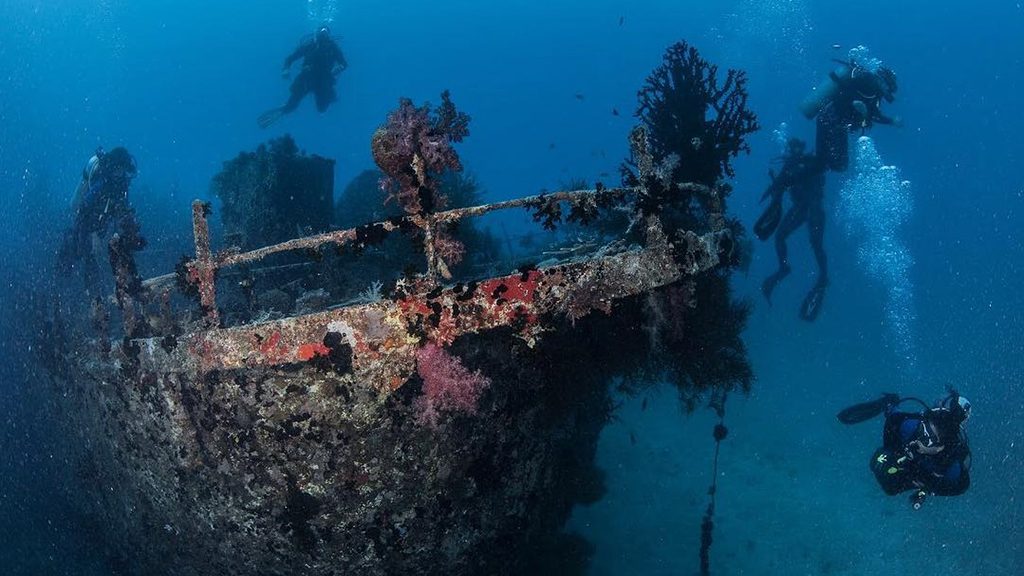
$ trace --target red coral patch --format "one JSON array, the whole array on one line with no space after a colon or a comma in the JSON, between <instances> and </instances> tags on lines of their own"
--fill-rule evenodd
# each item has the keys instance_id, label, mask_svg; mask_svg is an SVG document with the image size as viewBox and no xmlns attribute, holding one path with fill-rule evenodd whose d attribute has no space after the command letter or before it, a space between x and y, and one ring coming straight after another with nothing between
<instances>
[{"instance_id":1,"label":"red coral patch","mask_svg":"<svg viewBox=\"0 0 1024 576\"><path fill-rule=\"evenodd\" d=\"M299 346L297 352L297 357L303 361L308 361L317 356L327 356L330 352L329 348L321 343L307 343Z\"/></svg>"}]
</instances>

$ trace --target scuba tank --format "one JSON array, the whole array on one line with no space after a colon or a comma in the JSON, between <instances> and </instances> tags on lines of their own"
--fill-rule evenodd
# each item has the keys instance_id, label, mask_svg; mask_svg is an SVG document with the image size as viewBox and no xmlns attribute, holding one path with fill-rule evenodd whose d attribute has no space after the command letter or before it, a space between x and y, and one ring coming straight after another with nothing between
<instances>
[{"instance_id":1,"label":"scuba tank","mask_svg":"<svg viewBox=\"0 0 1024 576\"><path fill-rule=\"evenodd\" d=\"M804 99L800 105L800 110L806 118L813 119L832 100L839 90L839 86L835 79L849 78L852 72L852 67L850 63L844 62L840 62L838 66Z\"/></svg>"},{"instance_id":2,"label":"scuba tank","mask_svg":"<svg viewBox=\"0 0 1024 576\"><path fill-rule=\"evenodd\" d=\"M756 235L760 240L765 241L769 239L775 232L782 217L782 198L780 194L777 198L773 198L771 202L756 222L754 226L754 231Z\"/></svg>"}]
</instances>

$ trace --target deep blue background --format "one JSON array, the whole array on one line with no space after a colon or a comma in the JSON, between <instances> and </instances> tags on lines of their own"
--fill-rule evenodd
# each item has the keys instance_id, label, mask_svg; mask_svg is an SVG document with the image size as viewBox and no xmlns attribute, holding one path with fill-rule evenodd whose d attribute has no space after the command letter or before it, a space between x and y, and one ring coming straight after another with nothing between
<instances>
[{"instance_id":1,"label":"deep blue background","mask_svg":"<svg viewBox=\"0 0 1024 576\"><path fill-rule=\"evenodd\" d=\"M82 541L62 515L61 498L74 498L72 480L58 458L60 439L49 433L46 395L19 370L29 341L14 301L48 271L47 256L28 249L49 247L61 226L82 166L97 145L126 145L141 169L132 194L151 245L144 274L165 273L188 244L188 201L208 197L209 180L224 160L286 131L303 149L337 159L337 188L371 164L368 138L401 96L434 101L447 88L458 106L473 116L471 135L459 151L494 200L529 194L578 176L612 183L625 150L637 89L671 42L685 38L720 66L747 69L752 104L764 129L751 139L753 153L738 160L732 208L746 223L754 220L770 161L778 152L770 131L784 121L796 135L811 136L811 125L794 107L829 68L829 60L862 43L899 73L900 91L892 111L904 117L903 129L879 128L872 134L882 155L912 182L915 207L903 235L915 259L917 373L907 375L885 341L881 288L868 281L854 261L855 244L831 222L826 236L834 278L822 317L813 326L800 323L794 315L813 268L800 231L792 237L795 275L778 290L774 309L761 305L756 287L775 264L771 250L759 245L749 276L738 276L740 294L758 303L747 336L759 378L755 394L738 408L733 434L762 435L755 423L767 412L790 427L779 432L778 443L833 434L851 444L838 458L854 460L856 475L875 432L842 437L830 417L836 408L886 388L935 397L945 382L955 383L976 402L972 437L978 457L972 493L944 504L960 520L973 509L980 519L971 541L1021 542L1021 533L984 532L981 501L1005 503L1005 513L1020 521L1021 432L1024 308L1024 240L1024 179L1019 172L1024 121L1020 112L1024 50L1024 12L1017 1L862 1L851 3L800 0L483 2L339 1L332 25L351 64L339 82L339 101L321 117L309 102L266 133L255 126L255 116L287 98L287 83L278 77L281 60L317 24L304 1L5 0L0 7L0 251L6 273L0 295L0 375L0 563L16 573L86 573L88 557L74 544ZM648 572L688 562L696 544L691 541L644 554ZM589 533L611 532L631 511L596 507ZM1012 566L1022 569L1020 543L994 549ZM653 429L678 430L674 410ZM669 513L654 518L645 530L664 531ZM841 178L829 179L830 219ZM751 491L746 498L755 503L769 495ZM728 531L715 545L729 550ZM894 547L903 535L898 527L891 536ZM736 449L734 462L750 458Z\"/></svg>"}]
</instances>

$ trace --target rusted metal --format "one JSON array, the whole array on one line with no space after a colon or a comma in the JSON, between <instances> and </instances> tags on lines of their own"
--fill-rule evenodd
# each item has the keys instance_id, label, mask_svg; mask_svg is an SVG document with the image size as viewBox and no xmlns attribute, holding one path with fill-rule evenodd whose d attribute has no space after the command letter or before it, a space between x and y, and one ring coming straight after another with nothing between
<instances>
[{"instance_id":1,"label":"rusted metal","mask_svg":"<svg viewBox=\"0 0 1024 576\"><path fill-rule=\"evenodd\" d=\"M557 525L573 503L563 498L587 470L564 455L595 444L607 417L609 379L621 369L605 365L623 344L600 329L632 335L653 351L658 335L640 324L662 299L691 306L692 276L715 268L732 243L728 229L705 221L698 231L664 230L659 215L660 201L647 203L626 238L586 253L565 251L551 264L472 282L440 284L447 264L436 254L451 222L504 209L527 208L551 222L561 217L559 202L572 202L575 216L589 219L601 207L647 191L639 187L551 193L498 203L414 216L282 242L247 252L211 251L206 204L192 203L196 256L177 273L142 282L148 333L157 337L110 339L106 306L97 300L93 326L104 341L94 357L61 352L72 368L58 388L75 404L77 419L68 429L82 439L68 445L84 447L99 498L86 499L94 516L117 528L111 541L122 543L140 573L307 574L421 572L425 565L446 573L499 573L511 563L499 557L488 570L465 562L483 546L522 533L524 542L540 541L522 527ZM274 253L373 241L398 229L424 232L428 274L399 281L387 294L325 310L326 300L290 317L222 328L217 309L216 280L226 283L225 267L254 263ZM449 360L491 381L486 400L448 414L441 427L422 426L430 369L420 360L427 345L450 348ZM175 279L186 281L186 293L197 293L205 319L174 313L170 290ZM243 301L235 299L234 310L254 314L250 267L241 267ZM694 183L677 186L696 195L719 193ZM388 398L408 382L424 384L421 391L409 389ZM639 358L631 347L620 357L629 363ZM713 220L714 202L702 205Z\"/></svg>"},{"instance_id":2,"label":"rusted metal","mask_svg":"<svg viewBox=\"0 0 1024 576\"><path fill-rule=\"evenodd\" d=\"M93 330L97 337L95 341L95 348L100 359L104 361L108 360L111 349L110 332L109 328L110 324L110 317L109 312L101 297L94 297L90 303L90 323Z\"/></svg>"},{"instance_id":3,"label":"rusted metal","mask_svg":"<svg viewBox=\"0 0 1024 576\"><path fill-rule=\"evenodd\" d=\"M416 285L399 286L397 298L239 327L206 330L181 338L176 349L167 351L156 338L138 341L140 368L163 373L198 372L284 365L329 359L338 346L348 347L353 381L364 383L385 395L403 384L415 368L415 350L428 341L447 346L459 336L503 326L513 326L521 338L532 344L542 334L552 318L560 316L575 320L595 310L610 312L615 300L646 292L717 265L722 232L687 238L687 246L680 247L669 245L655 220L647 234L654 242L646 247L599 258L583 259L469 284L461 284L430 290L432 283L421 281ZM685 267L679 265L673 255L680 248L688 255ZM338 335L332 343L331 333Z\"/></svg>"},{"instance_id":4,"label":"rusted metal","mask_svg":"<svg viewBox=\"0 0 1024 576\"><path fill-rule=\"evenodd\" d=\"M461 336L504 326L512 327L531 347L559 317L573 322L595 311L610 312L616 300L650 291L717 266L722 246L727 243L728 233L721 225L704 235L679 231L677 245L672 245L657 216L650 213L638 223L644 226L644 246L609 255L605 250L594 256L562 261L550 266L466 284L439 286L438 282L451 277L434 244L440 227L462 219L513 208L535 208L557 202L581 203L645 193L642 187L620 187L543 194L496 203L417 215L296 239L242 253L233 250L216 255L211 253L205 204L193 202L193 224L197 257L186 264L187 280L197 288L207 323L200 331L179 338L177 347L164 347L156 338L136 341L140 368L159 373L195 373L318 362L350 374L352 380L385 395L403 384L415 369L415 351L429 341L445 347ZM373 227L388 232L410 227L423 230L427 274L398 284L393 298L277 320L221 329L216 306L215 281L220 268L254 262L272 254L303 249L315 249L329 243L341 246L357 241L362 228ZM704 195L717 207L718 192L700 184L684 183L675 186L680 190ZM173 276L162 276L143 284L152 291L166 287ZM642 171L653 170L643 155L645 141L636 145Z\"/></svg>"},{"instance_id":5,"label":"rusted metal","mask_svg":"<svg viewBox=\"0 0 1024 576\"><path fill-rule=\"evenodd\" d=\"M192 204L193 228L195 243L196 256L195 260L188 264L189 281L197 287L199 293L200 303L208 323L212 327L219 326L219 313L216 306L216 278L217 266L213 259L211 248L207 218L208 205L196 199Z\"/></svg>"},{"instance_id":6,"label":"rusted metal","mask_svg":"<svg viewBox=\"0 0 1024 576\"><path fill-rule=\"evenodd\" d=\"M135 295L139 280L133 255L133 247L128 246L129 242L122 238L121 234L115 233L108 243L109 255L115 286L115 300L121 312L123 331L125 335L130 337L137 334L138 326L138 318Z\"/></svg>"},{"instance_id":7,"label":"rusted metal","mask_svg":"<svg viewBox=\"0 0 1024 576\"><path fill-rule=\"evenodd\" d=\"M639 188L622 187L549 193L482 205L455 209L424 215L408 216L398 219L373 223L367 226L379 227L386 232L394 232L406 224L423 229L443 223L449 223L470 217L474 217L501 210L529 207L542 200L563 202L580 200L600 194L622 195L638 193ZM210 261L216 269L256 262L273 254L306 249L316 249L326 244L333 244L340 247L354 242L357 237L357 231L366 226L359 226L295 239L245 252L227 251L211 256ZM145 280L142 286L149 291L175 283L175 274L166 274ZM704 186L688 183L679 185L681 190L701 189L706 190ZM193 204L193 227L196 228L196 204L203 205L196 200ZM208 231L205 236L207 251L209 248ZM201 252L197 243L197 255Z\"/></svg>"},{"instance_id":8,"label":"rusted metal","mask_svg":"<svg viewBox=\"0 0 1024 576\"><path fill-rule=\"evenodd\" d=\"M446 264L438 258L435 240L436 228L435 221L428 216L424 217L415 216L412 221L422 229L424 235L423 242L423 248L427 264L427 270L426 277L432 282L436 280L439 274L446 279L452 278Z\"/></svg>"}]
</instances>

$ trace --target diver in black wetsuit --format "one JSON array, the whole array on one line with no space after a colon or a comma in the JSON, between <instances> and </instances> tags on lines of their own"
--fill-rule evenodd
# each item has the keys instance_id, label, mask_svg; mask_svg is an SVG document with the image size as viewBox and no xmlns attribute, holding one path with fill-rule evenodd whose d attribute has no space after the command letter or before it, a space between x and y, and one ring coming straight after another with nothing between
<instances>
[{"instance_id":1,"label":"diver in black wetsuit","mask_svg":"<svg viewBox=\"0 0 1024 576\"><path fill-rule=\"evenodd\" d=\"M340 48L331 36L329 28L323 26L314 35L304 38L294 52L286 58L282 72L284 78L289 78L291 65L298 59L303 58L301 71L292 83L290 90L291 96L285 105L268 111L259 117L258 122L261 128L267 128L284 115L295 110L304 97L311 92L314 94L318 111L323 113L336 98L334 86L338 74L347 68L347 62Z\"/></svg>"},{"instance_id":2,"label":"diver in black wetsuit","mask_svg":"<svg viewBox=\"0 0 1024 576\"><path fill-rule=\"evenodd\" d=\"M849 162L848 132L853 131L865 131L875 124L901 125L899 117L888 117L881 112L881 101L893 102L898 88L895 74L890 68L880 67L874 72L852 61L842 63L829 73L829 77L800 107L807 118L816 118L816 152L825 159L828 168L834 171L845 171Z\"/></svg>"},{"instance_id":3,"label":"diver in black wetsuit","mask_svg":"<svg viewBox=\"0 0 1024 576\"><path fill-rule=\"evenodd\" d=\"M58 253L58 268L67 272L79 259L84 262L83 273L87 288L94 283L96 271L94 244L98 242L97 237L102 235L110 228L112 223L135 217L127 199L129 187L137 172L134 158L122 147L117 147L107 152L99 148L84 168L81 180L77 188L72 209L74 220L71 227L66 232Z\"/></svg>"},{"instance_id":4,"label":"diver in black wetsuit","mask_svg":"<svg viewBox=\"0 0 1024 576\"><path fill-rule=\"evenodd\" d=\"M828 282L827 259L823 246L825 215L823 203L825 183L825 164L817 155L805 153L806 144L801 140L793 138L788 141L781 171L778 175L772 174L772 181L760 200L771 199L769 206L755 225L755 232L761 240L766 240L774 233L779 269L767 278L762 285L762 292L769 303L775 286L792 271L788 262L787 237L807 222L810 244L818 264L819 274L816 284L808 294L801 307L800 318L811 322L817 317ZM782 217L782 202L786 190L790 190L791 207Z\"/></svg>"},{"instance_id":5,"label":"diver in black wetsuit","mask_svg":"<svg viewBox=\"0 0 1024 576\"><path fill-rule=\"evenodd\" d=\"M952 389L948 396L932 409L917 399L900 399L896 394L887 394L878 400L852 406L840 412L838 417L843 423L852 424L864 421L884 412L883 445L875 451L870 462L870 467L883 490L891 496L912 489L911 502L915 509L919 509L927 495L955 496L964 493L970 485L970 450L965 430L965 424L971 413L971 403ZM917 412L896 411L897 406L906 401L917 401L924 409Z\"/></svg>"}]
</instances>

